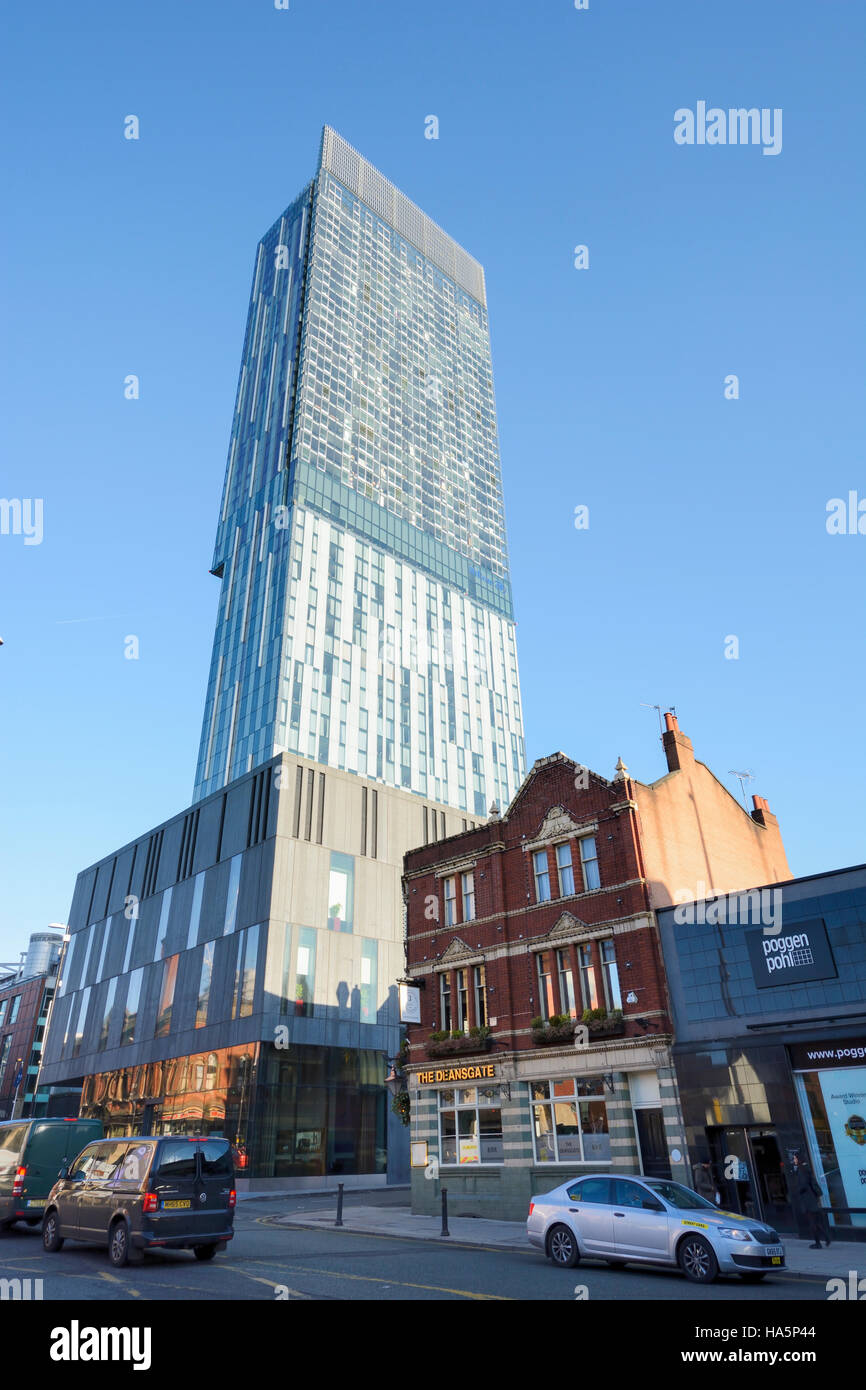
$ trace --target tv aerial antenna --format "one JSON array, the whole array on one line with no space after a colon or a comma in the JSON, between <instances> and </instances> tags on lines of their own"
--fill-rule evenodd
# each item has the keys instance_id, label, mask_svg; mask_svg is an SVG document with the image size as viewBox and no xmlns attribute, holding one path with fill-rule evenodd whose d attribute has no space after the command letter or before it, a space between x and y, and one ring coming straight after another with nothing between
<instances>
[{"instance_id":1,"label":"tv aerial antenna","mask_svg":"<svg viewBox=\"0 0 866 1390\"><path fill-rule=\"evenodd\" d=\"M740 784L741 791L744 807L748 812L746 798L746 783L755 780L755 775L748 770L739 771L735 770L729 770L729 775L735 776Z\"/></svg>"},{"instance_id":2,"label":"tv aerial antenna","mask_svg":"<svg viewBox=\"0 0 866 1390\"><path fill-rule=\"evenodd\" d=\"M660 734L664 735L664 726L662 714L663 714L662 707L658 704L652 704L645 702L640 702L641 707L654 709L657 711L659 720ZM675 715L676 711L675 706L671 706L665 711Z\"/></svg>"}]
</instances>

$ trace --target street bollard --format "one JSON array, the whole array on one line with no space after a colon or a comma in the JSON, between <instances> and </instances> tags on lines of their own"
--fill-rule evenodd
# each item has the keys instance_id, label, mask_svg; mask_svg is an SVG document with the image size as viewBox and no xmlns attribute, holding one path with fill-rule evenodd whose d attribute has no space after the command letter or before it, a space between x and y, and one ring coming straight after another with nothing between
<instances>
[{"instance_id":1,"label":"street bollard","mask_svg":"<svg viewBox=\"0 0 866 1390\"><path fill-rule=\"evenodd\" d=\"M441 1237L450 1237L450 1232L448 1228L447 1211L447 1189L443 1187L441 1190L442 1212L442 1216Z\"/></svg>"},{"instance_id":2,"label":"street bollard","mask_svg":"<svg viewBox=\"0 0 866 1390\"><path fill-rule=\"evenodd\" d=\"M338 1187L337 1210L335 1226L339 1227L343 1227L342 1213L343 1203L344 1187L344 1183L339 1183Z\"/></svg>"}]
</instances>

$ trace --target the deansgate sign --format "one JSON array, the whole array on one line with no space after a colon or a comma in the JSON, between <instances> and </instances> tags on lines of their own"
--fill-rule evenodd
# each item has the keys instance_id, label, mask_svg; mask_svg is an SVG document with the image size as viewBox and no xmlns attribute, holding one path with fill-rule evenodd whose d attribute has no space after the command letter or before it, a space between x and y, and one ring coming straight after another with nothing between
<instances>
[{"instance_id":1,"label":"the deansgate sign","mask_svg":"<svg viewBox=\"0 0 866 1390\"><path fill-rule=\"evenodd\" d=\"M440 1068L418 1073L417 1080L420 1085L493 1078L495 1074L494 1064L472 1064L468 1065Z\"/></svg>"}]
</instances>

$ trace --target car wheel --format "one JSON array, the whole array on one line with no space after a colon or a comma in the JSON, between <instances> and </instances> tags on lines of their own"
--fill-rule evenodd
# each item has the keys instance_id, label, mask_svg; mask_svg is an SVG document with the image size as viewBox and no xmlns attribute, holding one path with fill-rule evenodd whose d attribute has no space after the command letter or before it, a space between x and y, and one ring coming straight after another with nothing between
<instances>
[{"instance_id":1,"label":"car wheel","mask_svg":"<svg viewBox=\"0 0 866 1390\"><path fill-rule=\"evenodd\" d=\"M51 1211L45 1216L42 1233L43 1248L49 1253L55 1253L62 1249L65 1240L59 1234L59 1224L56 1211Z\"/></svg>"},{"instance_id":2,"label":"car wheel","mask_svg":"<svg viewBox=\"0 0 866 1390\"><path fill-rule=\"evenodd\" d=\"M547 1253L554 1263L562 1267L574 1267L579 1263L580 1255L577 1241L572 1231L566 1225L556 1224L549 1233L547 1244Z\"/></svg>"},{"instance_id":3,"label":"car wheel","mask_svg":"<svg viewBox=\"0 0 866 1390\"><path fill-rule=\"evenodd\" d=\"M202 1261L208 1261L214 1258L216 1251L216 1244L210 1244L208 1245L198 1245L192 1248L196 1259Z\"/></svg>"},{"instance_id":4,"label":"car wheel","mask_svg":"<svg viewBox=\"0 0 866 1390\"><path fill-rule=\"evenodd\" d=\"M112 1266L116 1268L124 1267L128 1263L130 1252L128 1230L124 1220L118 1220L111 1228L109 1234L109 1259Z\"/></svg>"},{"instance_id":5,"label":"car wheel","mask_svg":"<svg viewBox=\"0 0 866 1390\"><path fill-rule=\"evenodd\" d=\"M692 1282L706 1284L713 1282L718 1275L718 1263L712 1247L702 1236L687 1236L681 1243L677 1253L680 1267L687 1278Z\"/></svg>"},{"instance_id":6,"label":"car wheel","mask_svg":"<svg viewBox=\"0 0 866 1390\"><path fill-rule=\"evenodd\" d=\"M760 1283L766 1276L766 1271L752 1271L739 1274L741 1278L748 1283Z\"/></svg>"}]
</instances>

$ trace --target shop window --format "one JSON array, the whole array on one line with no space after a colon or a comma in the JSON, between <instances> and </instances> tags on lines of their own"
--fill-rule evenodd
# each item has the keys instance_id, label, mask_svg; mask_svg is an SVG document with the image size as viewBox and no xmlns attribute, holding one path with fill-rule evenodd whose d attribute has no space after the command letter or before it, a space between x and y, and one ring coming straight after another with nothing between
<instances>
[{"instance_id":1,"label":"shop window","mask_svg":"<svg viewBox=\"0 0 866 1390\"><path fill-rule=\"evenodd\" d=\"M561 897L574 895L575 891L571 844L566 843L556 846L556 858L559 881L559 893Z\"/></svg>"},{"instance_id":2,"label":"shop window","mask_svg":"<svg viewBox=\"0 0 866 1390\"><path fill-rule=\"evenodd\" d=\"M330 860L328 895L328 929L335 932L351 933L353 929L354 865L354 859L348 855L332 852Z\"/></svg>"},{"instance_id":3,"label":"shop window","mask_svg":"<svg viewBox=\"0 0 866 1390\"><path fill-rule=\"evenodd\" d=\"M606 1006L609 1011L622 1009L622 1003L614 941L610 939L600 943L604 987Z\"/></svg>"},{"instance_id":4,"label":"shop window","mask_svg":"<svg viewBox=\"0 0 866 1390\"><path fill-rule=\"evenodd\" d=\"M536 1163L564 1163L606 1161L610 1159L610 1142L603 1079L582 1077L530 1083L530 1098L535 1159Z\"/></svg>"},{"instance_id":5,"label":"shop window","mask_svg":"<svg viewBox=\"0 0 866 1390\"><path fill-rule=\"evenodd\" d=\"M469 1165L481 1163L500 1163L504 1162L501 1115L498 1086L445 1089L439 1092L440 1160L441 1164Z\"/></svg>"},{"instance_id":6,"label":"shop window","mask_svg":"<svg viewBox=\"0 0 866 1390\"><path fill-rule=\"evenodd\" d=\"M534 852L533 859L536 899L539 903L551 900L550 881L547 850Z\"/></svg>"},{"instance_id":7,"label":"shop window","mask_svg":"<svg viewBox=\"0 0 866 1390\"><path fill-rule=\"evenodd\" d=\"M600 878L598 866L596 841L594 836L585 836L580 839L580 849L584 886L586 891L600 888Z\"/></svg>"}]
</instances>

